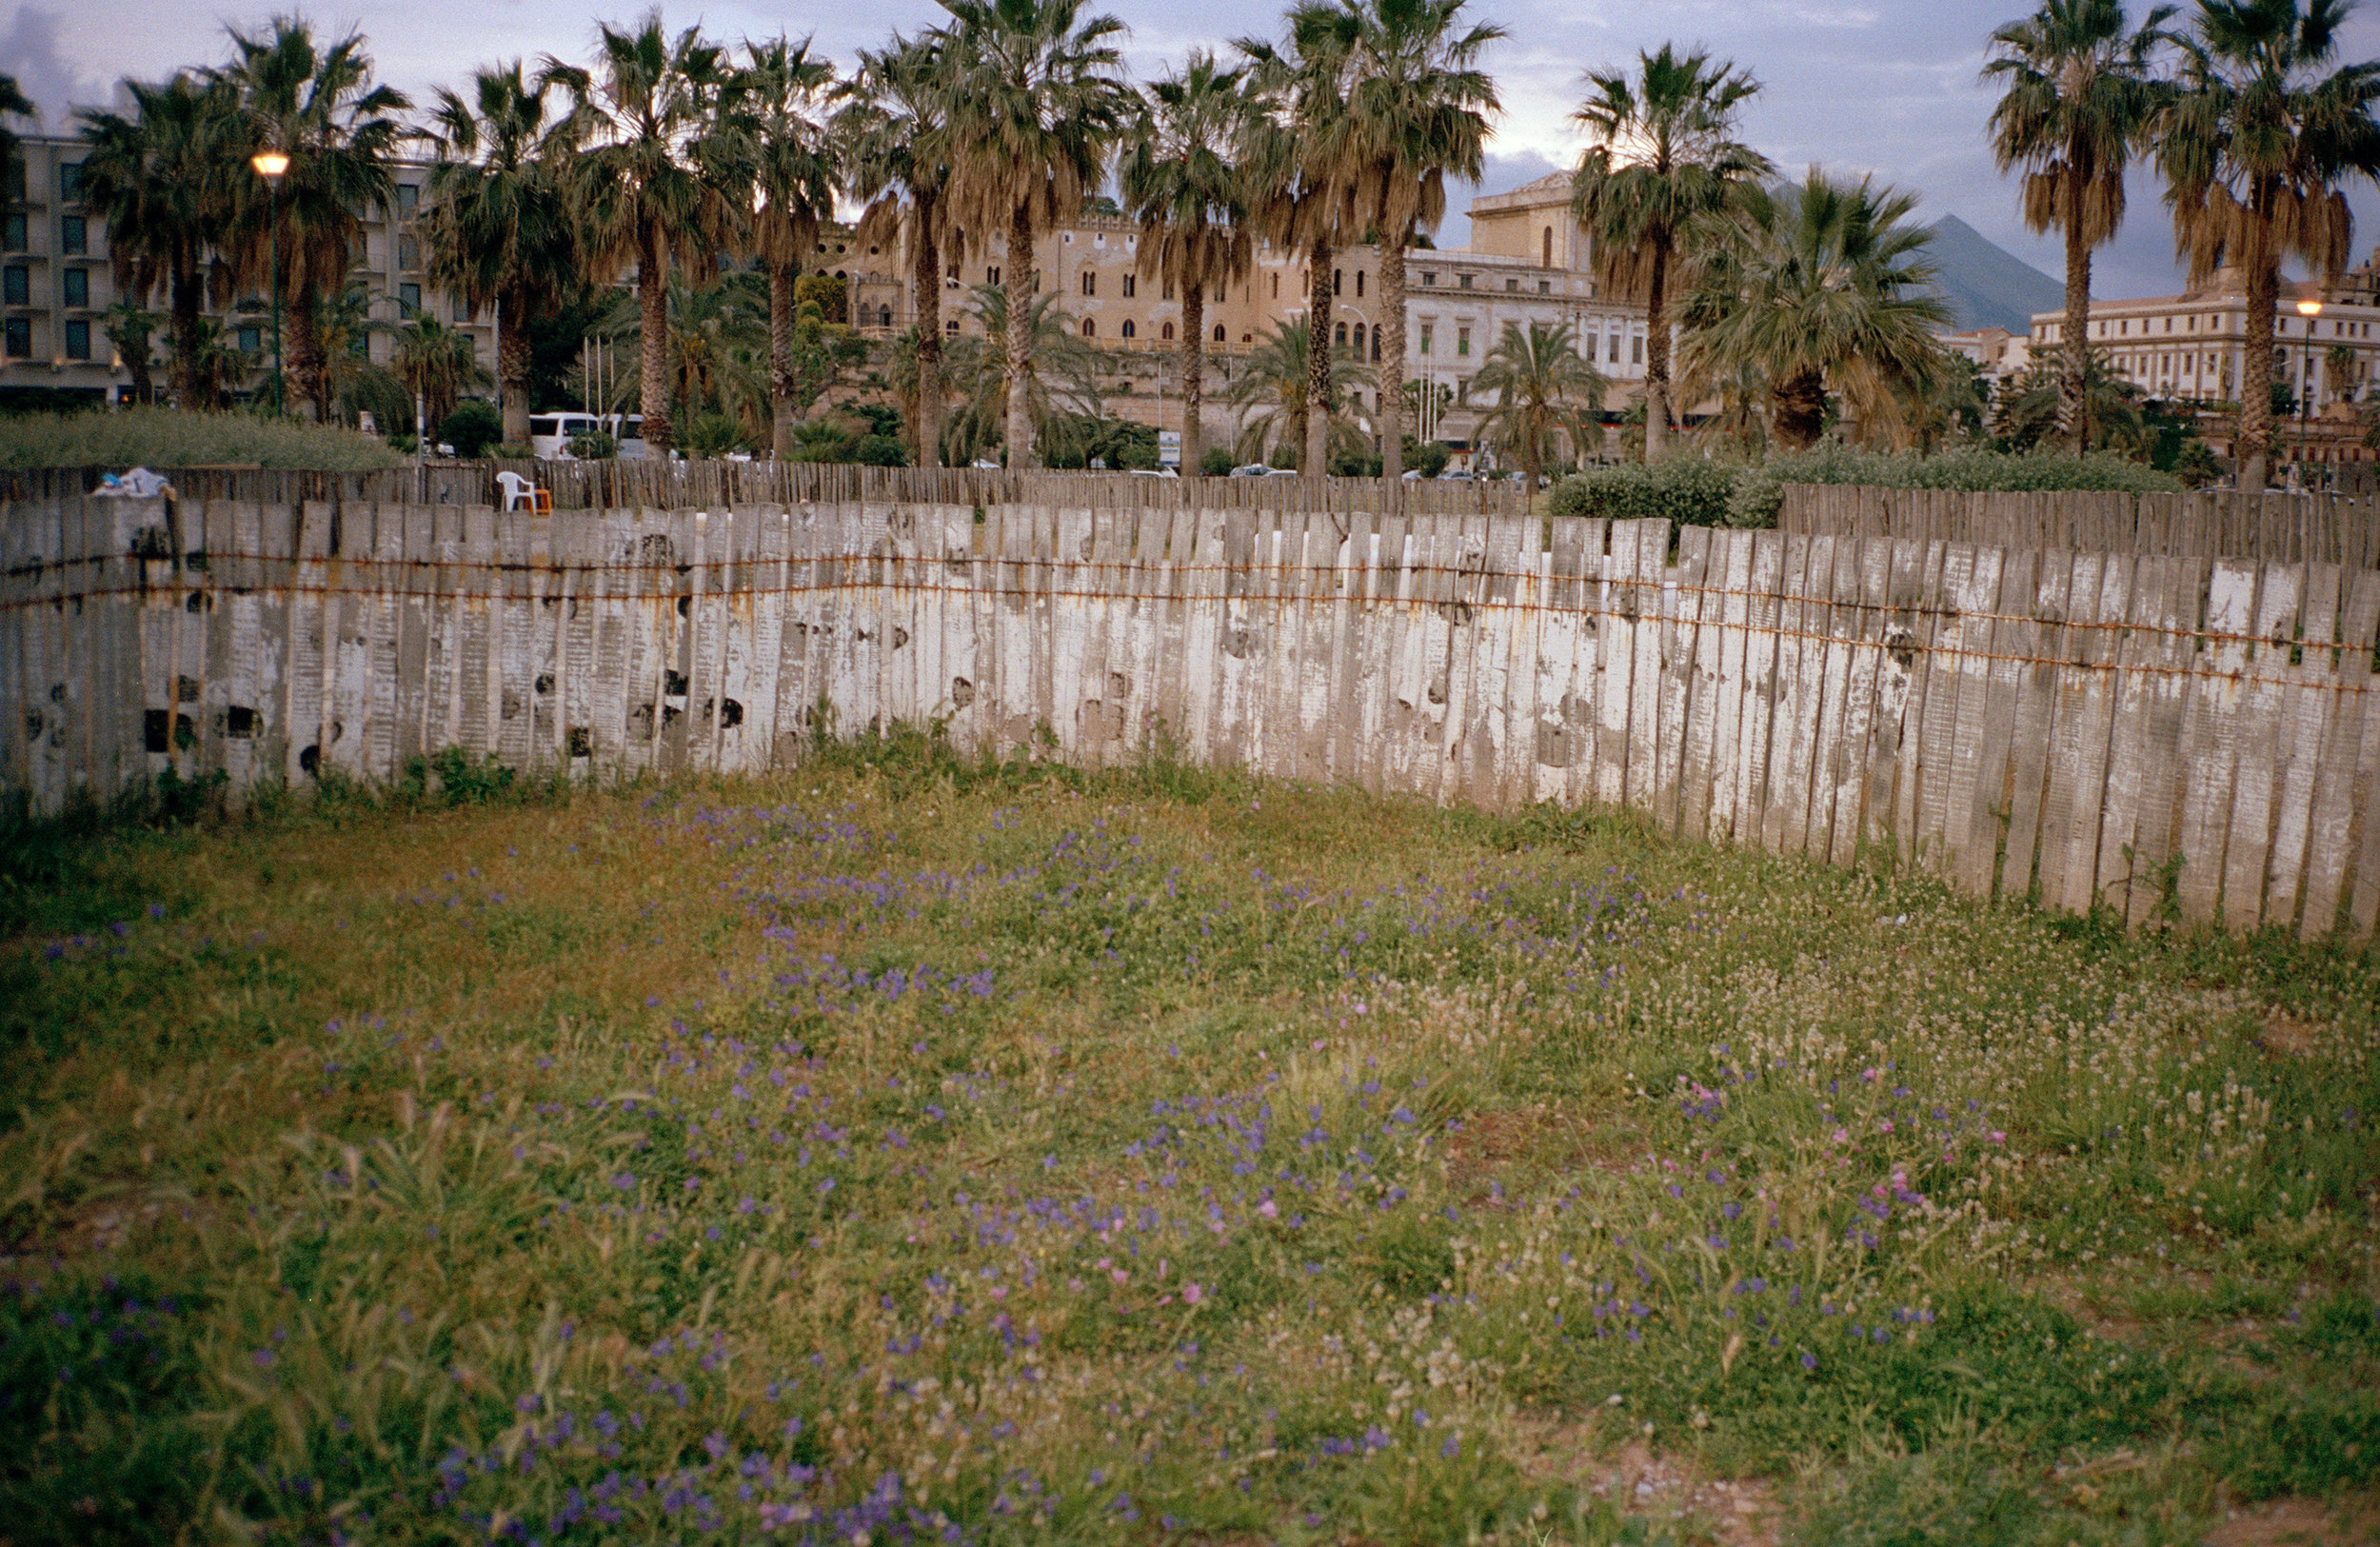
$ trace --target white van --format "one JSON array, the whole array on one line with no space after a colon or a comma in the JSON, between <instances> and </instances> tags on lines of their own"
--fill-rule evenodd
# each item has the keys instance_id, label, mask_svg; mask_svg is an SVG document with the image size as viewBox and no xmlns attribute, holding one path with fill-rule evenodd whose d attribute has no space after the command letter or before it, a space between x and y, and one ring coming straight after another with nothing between
<instances>
[{"instance_id":1,"label":"white van","mask_svg":"<svg viewBox=\"0 0 2380 1547\"><path fill-rule=\"evenodd\" d=\"M596 414L591 412L556 410L533 415L530 424L530 446L535 458L549 460L565 456L568 444L574 438L600 430L617 437L620 443L619 456L636 460L647 454L641 433L642 415Z\"/></svg>"}]
</instances>

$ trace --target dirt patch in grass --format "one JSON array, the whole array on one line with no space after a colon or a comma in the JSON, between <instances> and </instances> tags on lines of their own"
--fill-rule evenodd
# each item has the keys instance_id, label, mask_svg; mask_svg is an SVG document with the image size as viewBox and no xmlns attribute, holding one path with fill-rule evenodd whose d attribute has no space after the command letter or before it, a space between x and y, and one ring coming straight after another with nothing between
<instances>
[{"instance_id":1,"label":"dirt patch in grass","mask_svg":"<svg viewBox=\"0 0 2380 1547\"><path fill-rule=\"evenodd\" d=\"M2206 1547L2353 1547L2380 1542L2380 1496L2368 1495L2333 1504L2305 1498L2290 1497L2232 1510L2210 1528L2204 1538Z\"/></svg>"},{"instance_id":2,"label":"dirt patch in grass","mask_svg":"<svg viewBox=\"0 0 2380 1547\"><path fill-rule=\"evenodd\" d=\"M1618 1175L1628 1172L1642 1152L1642 1135L1633 1125L1554 1102L1466 1113L1458 1130L1447 1133L1441 1143L1451 1188L1471 1206L1497 1206L1496 1183L1509 1196L1524 1185L1587 1168Z\"/></svg>"}]
</instances>

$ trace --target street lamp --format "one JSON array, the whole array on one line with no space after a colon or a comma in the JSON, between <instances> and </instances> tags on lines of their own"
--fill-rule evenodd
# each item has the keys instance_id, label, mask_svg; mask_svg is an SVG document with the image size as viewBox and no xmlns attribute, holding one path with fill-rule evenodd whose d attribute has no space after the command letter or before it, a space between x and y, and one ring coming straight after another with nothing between
<instances>
[{"instance_id":1,"label":"street lamp","mask_svg":"<svg viewBox=\"0 0 2380 1547\"><path fill-rule=\"evenodd\" d=\"M2322 303L2315 298L2297 301L2295 307L2302 319L2304 342L2301 347L2301 368L2299 387L2300 435L2298 468L2301 486L2306 482L2305 468L2309 409L2312 385L2311 370L2311 346L2315 320L2322 310Z\"/></svg>"},{"instance_id":2,"label":"street lamp","mask_svg":"<svg viewBox=\"0 0 2380 1547\"><path fill-rule=\"evenodd\" d=\"M286 386L284 377L281 323L281 287L278 258L278 225L277 197L279 182L288 169L291 158L284 152L272 149L257 152L251 159L252 168L268 182L269 193L269 239L271 274L270 308L274 361L272 403L276 417L286 411Z\"/></svg>"}]
</instances>

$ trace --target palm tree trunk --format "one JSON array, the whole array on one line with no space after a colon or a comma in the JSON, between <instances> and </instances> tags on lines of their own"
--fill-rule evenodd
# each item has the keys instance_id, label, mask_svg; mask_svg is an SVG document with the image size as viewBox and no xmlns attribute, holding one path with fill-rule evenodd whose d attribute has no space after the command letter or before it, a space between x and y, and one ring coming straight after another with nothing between
<instances>
[{"instance_id":1,"label":"palm tree trunk","mask_svg":"<svg viewBox=\"0 0 2380 1547\"><path fill-rule=\"evenodd\" d=\"M651 454L664 459L675 443L670 412L667 295L659 233L649 217L641 218L638 243L640 327L640 411L642 415L642 435Z\"/></svg>"},{"instance_id":2,"label":"palm tree trunk","mask_svg":"<svg viewBox=\"0 0 2380 1547\"><path fill-rule=\"evenodd\" d=\"M1408 233L1401 228L1391 231L1380 250L1379 294L1381 311L1375 324L1376 340L1383 331L1387 336L1380 343L1381 366L1376 373L1382 475L1390 481L1401 479L1406 408L1403 387L1407 342L1404 266Z\"/></svg>"},{"instance_id":3,"label":"palm tree trunk","mask_svg":"<svg viewBox=\"0 0 2380 1547\"><path fill-rule=\"evenodd\" d=\"M1316 240L1310 250L1306 414L1300 469L1306 476L1318 478L1327 475L1327 452L1331 405L1330 395L1331 374L1330 331L1333 306L1332 278L1333 245L1327 240Z\"/></svg>"},{"instance_id":4,"label":"palm tree trunk","mask_svg":"<svg viewBox=\"0 0 2380 1547\"><path fill-rule=\"evenodd\" d=\"M1648 326L1646 345L1647 379L1644 461L1648 464L1660 460L1668 448L1670 418L1670 357L1666 287L1670 241L1665 231L1650 238L1651 251L1647 290Z\"/></svg>"},{"instance_id":5,"label":"palm tree trunk","mask_svg":"<svg viewBox=\"0 0 2380 1547\"><path fill-rule=\"evenodd\" d=\"M530 441L531 393L533 356L526 322L530 309L526 296L517 291L500 296L497 303L498 345L498 370L503 439L506 445L526 446Z\"/></svg>"},{"instance_id":6,"label":"palm tree trunk","mask_svg":"<svg viewBox=\"0 0 2380 1547\"><path fill-rule=\"evenodd\" d=\"M915 213L917 225L914 281L917 303L916 328L918 466L925 468L940 467L942 426L942 358L943 342L939 301L942 280L938 245L934 236L936 210L931 197L920 197Z\"/></svg>"},{"instance_id":7,"label":"palm tree trunk","mask_svg":"<svg viewBox=\"0 0 2380 1547\"><path fill-rule=\"evenodd\" d=\"M1204 300L1202 284L1194 281L1183 286L1181 310L1183 332L1178 350L1182 387L1183 407L1180 473L1184 477L1198 476L1203 450L1200 412L1202 394Z\"/></svg>"},{"instance_id":8,"label":"palm tree trunk","mask_svg":"<svg viewBox=\"0 0 2380 1547\"><path fill-rule=\"evenodd\" d=\"M322 345L317 299L310 289L302 289L290 298L287 319L288 374L295 378L307 419L319 424L329 417L327 367Z\"/></svg>"},{"instance_id":9,"label":"palm tree trunk","mask_svg":"<svg viewBox=\"0 0 2380 1547\"><path fill-rule=\"evenodd\" d=\"M792 451L795 392L791 353L794 325L795 263L771 260L768 265L770 298L770 341L769 372L773 458L780 463L789 460Z\"/></svg>"},{"instance_id":10,"label":"palm tree trunk","mask_svg":"<svg viewBox=\"0 0 2380 1547\"><path fill-rule=\"evenodd\" d=\"M1823 431L1826 403L1823 378L1815 370L1803 370L1782 381L1775 389L1775 426L1777 436L1789 449L1799 450L1814 445ZM1653 423L1648 417L1648 437Z\"/></svg>"},{"instance_id":11,"label":"palm tree trunk","mask_svg":"<svg viewBox=\"0 0 2380 1547\"><path fill-rule=\"evenodd\" d=\"M188 273L176 272L171 281L169 305L172 349L170 380L177 406L186 410L212 409L199 373L200 338L205 287L204 272L194 265Z\"/></svg>"},{"instance_id":12,"label":"palm tree trunk","mask_svg":"<svg viewBox=\"0 0 2380 1547\"><path fill-rule=\"evenodd\" d=\"M2082 191L2080 176L2071 176L2066 219L2066 262L2063 361L2059 386L2056 432L2078 454L2088 449L2090 431L2086 395L2091 261L2091 248L2082 235L2080 213Z\"/></svg>"},{"instance_id":13,"label":"palm tree trunk","mask_svg":"<svg viewBox=\"0 0 2380 1547\"><path fill-rule=\"evenodd\" d=\"M1012 208L1007 245L1005 368L1005 433L1008 467L1011 471L1038 467L1030 412L1033 364L1031 354L1035 284L1032 216L1029 206L1019 204Z\"/></svg>"},{"instance_id":14,"label":"palm tree trunk","mask_svg":"<svg viewBox=\"0 0 2380 1547\"><path fill-rule=\"evenodd\" d=\"M2246 340L2238 434L2234 449L2237 488L2253 492L2263 490L2267 485L2273 426L2271 397L2278 276L2277 264L2257 242L2247 266L2245 322ZM2259 218L2259 212L2251 210L2248 217L2251 223Z\"/></svg>"}]
</instances>

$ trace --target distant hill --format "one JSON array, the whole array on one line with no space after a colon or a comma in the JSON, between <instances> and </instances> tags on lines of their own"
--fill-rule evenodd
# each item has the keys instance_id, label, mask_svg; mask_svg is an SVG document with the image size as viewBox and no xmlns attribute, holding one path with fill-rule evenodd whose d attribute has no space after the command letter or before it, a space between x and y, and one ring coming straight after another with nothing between
<instances>
[{"instance_id":1,"label":"distant hill","mask_svg":"<svg viewBox=\"0 0 2380 1547\"><path fill-rule=\"evenodd\" d=\"M2063 285L1993 244L1954 215L1946 216L1933 227L1932 255L1940 269L1936 284L1953 309L1955 327L1962 330L1996 326L2020 334L2029 330L2033 313L2057 309L2063 303Z\"/></svg>"}]
</instances>

